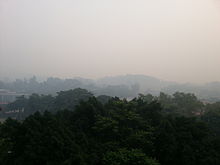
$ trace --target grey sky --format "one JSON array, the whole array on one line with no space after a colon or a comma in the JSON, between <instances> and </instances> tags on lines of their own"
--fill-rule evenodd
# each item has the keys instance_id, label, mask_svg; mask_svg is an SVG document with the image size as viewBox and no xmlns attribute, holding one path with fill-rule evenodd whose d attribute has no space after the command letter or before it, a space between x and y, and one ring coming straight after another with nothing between
<instances>
[{"instance_id":1,"label":"grey sky","mask_svg":"<svg viewBox=\"0 0 220 165\"><path fill-rule=\"evenodd\" d=\"M220 81L220 5L219 0L0 0L0 77L6 77L34 75L48 76L69 77L79 76L91 78L125 74L143 74L158 77L162 79L183 82L197 82Z\"/></svg>"}]
</instances>

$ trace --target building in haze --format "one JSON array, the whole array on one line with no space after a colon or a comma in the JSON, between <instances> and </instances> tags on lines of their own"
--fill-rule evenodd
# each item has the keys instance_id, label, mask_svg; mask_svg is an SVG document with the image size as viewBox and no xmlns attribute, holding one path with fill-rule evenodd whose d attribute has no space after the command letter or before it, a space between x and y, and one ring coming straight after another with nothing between
<instances>
[{"instance_id":1,"label":"building in haze","mask_svg":"<svg viewBox=\"0 0 220 165\"><path fill-rule=\"evenodd\" d=\"M22 93L18 93L14 92L4 89L0 89L0 105L6 105L16 100L17 97L25 95L26 96L27 94Z\"/></svg>"}]
</instances>

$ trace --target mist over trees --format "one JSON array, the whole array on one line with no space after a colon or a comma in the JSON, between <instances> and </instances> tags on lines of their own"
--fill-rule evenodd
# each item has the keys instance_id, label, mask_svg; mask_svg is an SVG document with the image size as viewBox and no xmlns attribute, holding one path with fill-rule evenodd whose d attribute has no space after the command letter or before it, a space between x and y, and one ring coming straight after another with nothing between
<instances>
[{"instance_id":1,"label":"mist over trees","mask_svg":"<svg viewBox=\"0 0 220 165\"><path fill-rule=\"evenodd\" d=\"M220 57L220 0L89 0L0 0L0 165L220 165L220 79L219 75Z\"/></svg>"},{"instance_id":2,"label":"mist over trees","mask_svg":"<svg viewBox=\"0 0 220 165\"><path fill-rule=\"evenodd\" d=\"M77 88L73 90L61 91L56 93L58 94L54 95L31 94L29 97L22 96L18 97L15 101L7 105L4 109L7 112L1 113L2 118L9 117L18 118L16 115L20 114L19 118L23 119L28 116L38 111L41 112L48 111L54 113L60 110L74 110L77 105L82 101L86 101L90 98L96 96L91 92L87 91L86 89ZM204 103L197 98L194 94L188 93L177 92L172 95L170 95L160 92L159 96L155 96L151 94L143 95L145 94L139 94L138 98L146 102L151 102L155 101L161 104L163 113L189 117L192 116L200 116L209 111L218 109L218 102L214 103ZM106 95L100 95L95 98L102 103L105 104L114 97ZM24 111L21 113L6 113L12 111L17 110ZM130 100L129 98L125 100ZM137 98L133 98L133 100Z\"/></svg>"},{"instance_id":3,"label":"mist over trees","mask_svg":"<svg viewBox=\"0 0 220 165\"><path fill-rule=\"evenodd\" d=\"M12 91L30 94L34 93L43 94L47 94L56 95L57 92L62 91L78 88L86 89L92 92L96 96L100 95L117 96L123 98L130 98L137 97L139 93L147 94L149 93L153 95L159 95L161 91L168 94L173 94L177 91L187 93L194 93L198 98L208 102L213 102L220 101L220 82L211 82L203 85L189 84L181 84L173 82L164 81L159 79L148 76L140 75L127 75L123 76L107 77L95 80L89 79L80 78L66 79L55 78L51 77L44 81L39 82L35 76L27 80L27 79L22 80L18 79L12 82L8 82L0 81L0 89L7 89Z\"/></svg>"},{"instance_id":4,"label":"mist over trees","mask_svg":"<svg viewBox=\"0 0 220 165\"><path fill-rule=\"evenodd\" d=\"M194 88L189 85L187 86L178 84L163 82L154 78L134 76L129 75L124 77L118 77L101 79L97 81L88 79L76 78L78 79L69 79L49 78L45 81L39 82L35 76L29 80L18 80L9 83L1 82L1 88L28 94L24 96L20 96L13 102L3 107L0 112L0 118L5 121L0 124L0 163L7 165L15 164L20 165L35 165L39 164L68 165L74 164L91 165L95 164L106 165L174 165L178 164L183 165L218 165L220 161L220 102L218 102L218 83L214 83L208 86L210 91L215 89L215 95L211 99L208 92L203 96L210 98L205 101L191 92L195 90L200 91L200 87ZM172 89L178 89L179 86L180 92L174 92ZM190 93L181 92L190 89ZM141 83L148 82L144 87ZM145 91L142 95L139 91ZM161 92L163 88L166 92Z\"/></svg>"}]
</instances>

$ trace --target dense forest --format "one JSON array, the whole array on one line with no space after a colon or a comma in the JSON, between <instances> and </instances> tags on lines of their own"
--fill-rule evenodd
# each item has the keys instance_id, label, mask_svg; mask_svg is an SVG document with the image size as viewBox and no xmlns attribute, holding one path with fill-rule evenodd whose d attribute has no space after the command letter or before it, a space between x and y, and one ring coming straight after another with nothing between
<instances>
[{"instance_id":1,"label":"dense forest","mask_svg":"<svg viewBox=\"0 0 220 165\"><path fill-rule=\"evenodd\" d=\"M13 109L23 109L21 118L17 120L12 119L13 115L0 125L0 163L6 165L35 165L39 164L56 165L71 165L75 164L90 165L175 165L220 165L220 103L204 104L193 94L177 92L173 95L169 95L162 93L158 96L140 94L139 96L129 101L115 97L111 97L103 95L96 97L91 93L84 89L77 89L59 92L56 96L32 94L29 98L20 97L14 102L8 105L4 111L9 111Z\"/></svg>"}]
</instances>

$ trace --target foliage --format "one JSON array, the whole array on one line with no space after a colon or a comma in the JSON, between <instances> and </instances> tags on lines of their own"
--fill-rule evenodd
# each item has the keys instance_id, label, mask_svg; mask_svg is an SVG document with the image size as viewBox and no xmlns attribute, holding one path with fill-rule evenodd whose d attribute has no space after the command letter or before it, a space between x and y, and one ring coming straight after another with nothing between
<instances>
[{"instance_id":1,"label":"foliage","mask_svg":"<svg viewBox=\"0 0 220 165\"><path fill-rule=\"evenodd\" d=\"M149 165L208 165L206 164L216 165L220 164L220 153L219 116L218 104L212 106L208 105L206 106L201 104L194 95L178 93L172 96L161 93L158 97L140 95L139 97L129 101L125 99L102 97L103 103L101 102L88 91L81 89L59 92L57 97L33 94L30 98L21 97L9 106L13 107L24 107L28 110L27 117L20 121L9 118L4 123L0 124L0 163L6 165L36 165L40 164L53 165L70 165L74 164L85 165ZM207 109L206 114L198 116L192 113L199 108Z\"/></svg>"},{"instance_id":2,"label":"foliage","mask_svg":"<svg viewBox=\"0 0 220 165\"><path fill-rule=\"evenodd\" d=\"M130 150L124 149L119 149L118 151L114 152L107 152L103 159L104 160L104 164L109 165L159 165L156 161L148 157L142 152L139 150L134 149Z\"/></svg>"}]
</instances>

